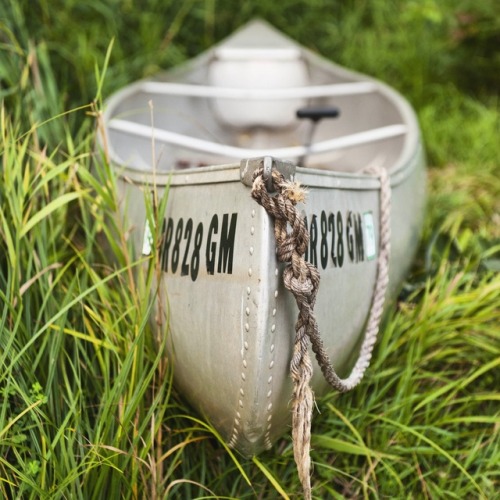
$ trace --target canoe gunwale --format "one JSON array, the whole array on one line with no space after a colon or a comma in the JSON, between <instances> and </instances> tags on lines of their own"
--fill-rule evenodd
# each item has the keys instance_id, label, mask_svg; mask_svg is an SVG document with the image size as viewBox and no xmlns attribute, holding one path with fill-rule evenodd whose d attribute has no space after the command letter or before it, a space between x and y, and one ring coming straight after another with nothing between
<instances>
[{"instance_id":1,"label":"canoe gunwale","mask_svg":"<svg viewBox=\"0 0 500 500\"><path fill-rule=\"evenodd\" d=\"M161 187L191 185L201 185L236 182L242 182L248 186L251 186L242 179L242 164L260 160L261 156L256 158L242 159L241 162L187 169L183 171L170 172L158 171L149 172L131 167L122 167L117 169L120 177L129 182L135 184ZM372 174L342 172L295 166L295 178L305 185L311 187L343 189L352 190L378 190L380 185L377 177ZM422 160L423 154L423 147L420 142L418 148L405 166L390 175L391 188L394 188L404 182ZM278 163L294 164L291 162L274 158Z\"/></svg>"}]
</instances>

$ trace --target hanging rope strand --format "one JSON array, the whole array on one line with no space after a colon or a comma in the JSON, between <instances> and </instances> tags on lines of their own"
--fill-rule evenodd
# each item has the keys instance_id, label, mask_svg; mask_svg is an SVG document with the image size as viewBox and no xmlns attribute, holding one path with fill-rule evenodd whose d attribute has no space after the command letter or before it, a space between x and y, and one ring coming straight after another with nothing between
<instances>
[{"instance_id":1,"label":"hanging rope strand","mask_svg":"<svg viewBox=\"0 0 500 500\"><path fill-rule=\"evenodd\" d=\"M316 356L318 363L327 382L334 388L341 392L347 392L358 385L370 363L374 346L377 338L384 305L386 292L389 281L390 233L390 180L386 170L381 168L371 172L378 174L381 183L380 196L380 231L379 252L377 264L377 276L363 342L361 346L359 356L349 376L344 379L340 378L332 367L330 360L324 348L322 340L317 330L310 333L310 338L312 345L312 349Z\"/></svg>"},{"instance_id":2,"label":"hanging rope strand","mask_svg":"<svg viewBox=\"0 0 500 500\"><path fill-rule=\"evenodd\" d=\"M276 171L272 172L274 185L279 194L273 197L268 194L263 177L263 169L255 173L252 191L252 195L267 211L274 218L275 224L274 229L276 241L276 251L278 260L288 264L283 272L284 285L294 295L300 312L297 322L292 358L290 364L290 372L293 384L292 407L292 434L294 446L294 456L305 499L309 500L311 496L310 473L310 446L312 411L314 398L310 383L312 375L312 365L308 350L308 337L310 337L311 323L315 321L313 310L319 284L319 274L316 268L302 259L309 242L309 236L303 220L295 206L300 201L305 199L305 191L296 184L285 182L283 176ZM288 233L288 224L292 230Z\"/></svg>"},{"instance_id":3,"label":"hanging rope strand","mask_svg":"<svg viewBox=\"0 0 500 500\"><path fill-rule=\"evenodd\" d=\"M308 353L309 340L323 374L330 385L341 392L345 392L355 387L361 380L369 364L378 333L388 281L390 246L390 181L385 168L370 172L379 176L381 185L380 190L380 235L376 282L364 337L359 356L349 376L345 380L339 377L332 366L321 339L314 313L314 309L320 278L317 268L303 259L309 242L309 235L302 218L296 206L298 202L304 201L306 192L298 183L285 180L282 174L275 170L272 171L273 188L277 191L277 196L270 196L265 185L263 167L254 173L252 196L275 220L274 230L276 242L276 253L279 261L288 264L283 271L284 286L294 295L299 310L292 358L290 364L290 372L293 383L292 412L292 432L294 447L294 456L306 500L311 499L310 470L310 446L312 411L314 398L310 383L312 375L312 364Z\"/></svg>"}]
</instances>

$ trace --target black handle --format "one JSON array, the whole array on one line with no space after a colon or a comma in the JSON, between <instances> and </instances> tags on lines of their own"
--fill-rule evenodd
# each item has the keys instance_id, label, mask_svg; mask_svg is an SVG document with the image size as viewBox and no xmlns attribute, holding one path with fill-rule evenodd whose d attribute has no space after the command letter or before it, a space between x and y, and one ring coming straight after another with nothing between
<instances>
[{"instance_id":1,"label":"black handle","mask_svg":"<svg viewBox=\"0 0 500 500\"><path fill-rule=\"evenodd\" d=\"M321 106L317 107L306 107L298 109L296 113L297 118L302 119L309 119L316 122L324 118L337 118L340 114L340 109L336 107L332 106Z\"/></svg>"}]
</instances>

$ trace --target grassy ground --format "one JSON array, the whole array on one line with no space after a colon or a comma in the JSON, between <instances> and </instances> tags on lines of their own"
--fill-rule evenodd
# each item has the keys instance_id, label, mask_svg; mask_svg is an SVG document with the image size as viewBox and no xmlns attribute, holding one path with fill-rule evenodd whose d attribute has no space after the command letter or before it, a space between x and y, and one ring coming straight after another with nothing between
<instances>
[{"instance_id":1,"label":"grassy ground","mask_svg":"<svg viewBox=\"0 0 500 500\"><path fill-rule=\"evenodd\" d=\"M347 66L381 78L405 93L419 114L429 156L429 205L421 249L397 307L388 316L369 373L358 388L347 395L333 394L319 401L313 429L313 494L319 498L495 498L499 490L500 256L500 125L498 96L500 13L495 1L333 1L318 0L254 1L205 0L143 0L140 8L130 0L38 0L0 0L0 498L268 498L301 496L289 437L284 437L273 450L248 461L230 453L207 424L198 418L175 392L161 346L155 345L148 320L151 306L148 289L155 268L133 260L126 239L128 225L117 215L113 172L104 162L91 173L95 148L95 128L103 98L126 83L179 63L211 45L251 17L262 16L303 44ZM103 241L107 241L115 258L102 254Z\"/></svg>"}]
</instances>

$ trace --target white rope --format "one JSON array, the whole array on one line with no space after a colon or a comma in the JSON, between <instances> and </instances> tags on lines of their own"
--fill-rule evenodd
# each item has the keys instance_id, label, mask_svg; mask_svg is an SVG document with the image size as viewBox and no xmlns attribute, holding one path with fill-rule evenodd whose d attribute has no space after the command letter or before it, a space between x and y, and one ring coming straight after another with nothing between
<instances>
[{"instance_id":1,"label":"white rope","mask_svg":"<svg viewBox=\"0 0 500 500\"><path fill-rule=\"evenodd\" d=\"M358 385L370 363L374 346L377 338L387 289L389 281L389 270L391 223L390 211L391 207L391 194L390 179L386 170L382 168L374 168L369 171L379 176L380 182L380 220L379 253L377 263L377 276L363 342L361 346L359 356L349 376L344 379L340 378L335 371L325 350L320 335L313 331L311 337L312 348L324 375L330 385L341 392L347 392Z\"/></svg>"}]
</instances>

